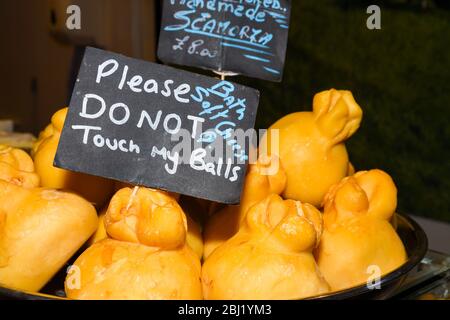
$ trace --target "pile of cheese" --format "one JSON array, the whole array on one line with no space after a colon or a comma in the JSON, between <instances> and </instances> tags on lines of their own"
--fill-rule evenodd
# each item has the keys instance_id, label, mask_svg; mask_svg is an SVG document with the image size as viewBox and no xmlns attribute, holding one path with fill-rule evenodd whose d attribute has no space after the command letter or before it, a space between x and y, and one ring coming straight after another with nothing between
<instances>
[{"instance_id":1,"label":"pile of cheese","mask_svg":"<svg viewBox=\"0 0 450 320\"><path fill-rule=\"evenodd\" d=\"M58 111L33 146L32 158L23 151L6 146L0 146L0 285L26 291L39 291L81 247L85 249L69 269L65 284L67 297L77 299L299 299L341 290L366 283L376 269L381 276L401 266L408 257L392 223L397 203L396 187L390 176L379 169L355 172L349 161L344 143L360 126L362 111L350 92L331 89L315 95L311 112L299 112L288 115L275 122L261 141L258 162L249 165L240 204L235 206L228 206L148 188L129 185L53 167L53 162L67 110Z\"/></svg>"}]
</instances>

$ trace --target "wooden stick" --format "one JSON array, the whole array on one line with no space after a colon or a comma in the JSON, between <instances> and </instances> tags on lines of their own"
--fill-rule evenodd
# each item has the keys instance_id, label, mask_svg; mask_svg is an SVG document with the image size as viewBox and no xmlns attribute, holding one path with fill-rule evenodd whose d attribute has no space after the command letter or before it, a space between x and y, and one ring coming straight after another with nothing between
<instances>
[{"instance_id":1,"label":"wooden stick","mask_svg":"<svg viewBox=\"0 0 450 320\"><path fill-rule=\"evenodd\" d=\"M131 206L133 201L136 196L139 189L139 186L135 186L130 197L126 207L126 211L128 211Z\"/></svg>"}]
</instances>

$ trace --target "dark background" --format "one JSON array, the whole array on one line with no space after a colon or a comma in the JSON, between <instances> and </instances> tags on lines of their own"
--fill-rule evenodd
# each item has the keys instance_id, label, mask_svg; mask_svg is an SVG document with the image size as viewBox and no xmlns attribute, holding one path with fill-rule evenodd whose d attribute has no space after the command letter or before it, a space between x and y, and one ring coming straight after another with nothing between
<instances>
[{"instance_id":1,"label":"dark background","mask_svg":"<svg viewBox=\"0 0 450 320\"><path fill-rule=\"evenodd\" d=\"M292 0L292 12L284 77L280 84L240 77L231 80L260 90L261 98L256 127L265 128L283 115L300 110L309 110L314 93L331 88L351 90L365 113L361 127L347 144L351 160L357 170L380 168L392 175L399 189L399 211L450 221L449 189L450 179L450 0L392 0L388 1L328 0ZM52 113L66 104L84 45L93 45L133 57L154 61L160 17L160 3L155 0L35 0L2 0L0 4L0 44L0 96L0 118L14 119L17 131L27 131L36 133L48 123ZM82 12L82 29L78 32L65 29L66 7L71 4L79 4ZM370 3L381 6L381 30L366 29L367 7ZM208 71L189 69L211 75Z\"/></svg>"}]
</instances>

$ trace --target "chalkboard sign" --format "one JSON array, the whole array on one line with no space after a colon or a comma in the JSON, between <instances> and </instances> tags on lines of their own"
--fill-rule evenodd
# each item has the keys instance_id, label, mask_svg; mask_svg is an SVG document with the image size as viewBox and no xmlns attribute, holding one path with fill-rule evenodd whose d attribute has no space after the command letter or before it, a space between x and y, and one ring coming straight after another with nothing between
<instances>
[{"instance_id":1,"label":"chalkboard sign","mask_svg":"<svg viewBox=\"0 0 450 320\"><path fill-rule=\"evenodd\" d=\"M250 148L249 138L252 133L259 99L259 91L230 82L175 69L167 66L129 58L118 54L88 47L85 52L73 92L54 163L58 167L150 187L162 189L225 203L234 204L239 202Z\"/></svg>"},{"instance_id":2,"label":"chalkboard sign","mask_svg":"<svg viewBox=\"0 0 450 320\"><path fill-rule=\"evenodd\" d=\"M291 2L290 0L218 0L208 1L164 0L162 22L158 50L158 57L164 62L182 65L201 67L214 70L232 72L266 80L281 81L286 52Z\"/></svg>"}]
</instances>

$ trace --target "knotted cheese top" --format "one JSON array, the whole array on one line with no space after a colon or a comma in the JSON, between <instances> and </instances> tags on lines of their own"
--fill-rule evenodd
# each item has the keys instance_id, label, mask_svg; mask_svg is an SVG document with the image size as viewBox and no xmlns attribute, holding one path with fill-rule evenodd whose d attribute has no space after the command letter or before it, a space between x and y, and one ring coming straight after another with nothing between
<instances>
[{"instance_id":1,"label":"knotted cheese top","mask_svg":"<svg viewBox=\"0 0 450 320\"><path fill-rule=\"evenodd\" d=\"M273 244L280 249L292 252L297 252L312 251L313 248L318 245L322 230L322 220L321 213L313 206L309 204L303 204L299 201L289 200L284 200L278 195L272 194L252 207L247 213L246 220L246 224L243 228L243 232L249 232L253 238L259 238L265 242Z\"/></svg>"},{"instance_id":2,"label":"knotted cheese top","mask_svg":"<svg viewBox=\"0 0 450 320\"><path fill-rule=\"evenodd\" d=\"M243 189L240 205L240 217L239 221L242 221L248 209L256 203L264 199L267 195L274 194L281 194L285 187L286 183L286 175L277 156L274 155L270 156L263 156L259 157L257 162L249 165Z\"/></svg>"},{"instance_id":3,"label":"knotted cheese top","mask_svg":"<svg viewBox=\"0 0 450 320\"><path fill-rule=\"evenodd\" d=\"M324 220L327 227L331 226L359 216L370 216L381 219L388 220L391 218L395 211L397 203L397 189L391 177L382 170L375 169L368 171L362 171L358 172L352 176L345 178L339 183L331 187L324 200Z\"/></svg>"},{"instance_id":4,"label":"knotted cheese top","mask_svg":"<svg viewBox=\"0 0 450 320\"><path fill-rule=\"evenodd\" d=\"M173 198L166 192L142 187L136 189L124 188L118 191L112 198L105 216L105 224L106 230L109 236L117 240L138 243L167 250L179 248L185 244L187 231L187 223L185 214L174 198Z\"/></svg>"},{"instance_id":5,"label":"knotted cheese top","mask_svg":"<svg viewBox=\"0 0 450 320\"><path fill-rule=\"evenodd\" d=\"M313 99L313 111L315 120L321 132L330 139L335 144L341 143L349 138L359 128L362 117L362 110L355 100L351 92L346 90L340 90L330 89L316 94Z\"/></svg>"}]
</instances>

